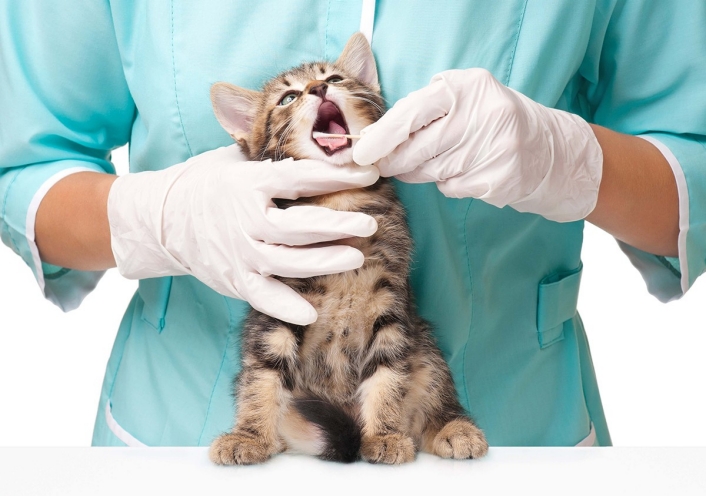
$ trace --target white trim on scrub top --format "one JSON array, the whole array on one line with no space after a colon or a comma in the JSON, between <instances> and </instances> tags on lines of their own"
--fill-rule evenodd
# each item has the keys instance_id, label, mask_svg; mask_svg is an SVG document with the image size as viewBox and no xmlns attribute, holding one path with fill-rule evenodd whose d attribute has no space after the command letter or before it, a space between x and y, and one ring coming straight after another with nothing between
<instances>
[{"instance_id":1,"label":"white trim on scrub top","mask_svg":"<svg viewBox=\"0 0 706 496\"><path fill-rule=\"evenodd\" d=\"M70 175L81 172L96 172L95 170L85 167L73 167L68 169L58 172L47 179L35 193L29 205L26 217L25 234L32 257L37 281L43 294L45 293L45 283L42 264L36 243L35 232L36 215L40 204L50 189L57 183L64 178ZM70 307L68 310L74 309Z\"/></svg>"},{"instance_id":2,"label":"white trim on scrub top","mask_svg":"<svg viewBox=\"0 0 706 496\"><path fill-rule=\"evenodd\" d=\"M376 4L376 0L363 0L360 25L360 31L367 39L368 43L372 45L372 37L373 33L375 12Z\"/></svg>"},{"instance_id":3,"label":"white trim on scrub top","mask_svg":"<svg viewBox=\"0 0 706 496\"><path fill-rule=\"evenodd\" d=\"M678 257L680 265L681 279L681 287L682 293L686 293L689 288L689 276L686 244L689 227L689 197L687 185L684 173L679 161L669 148L663 143L654 137L646 135L636 135L640 138L653 144L662 154L669 164L675 177L678 193L679 217L678 252Z\"/></svg>"},{"instance_id":4,"label":"white trim on scrub top","mask_svg":"<svg viewBox=\"0 0 706 496\"><path fill-rule=\"evenodd\" d=\"M108 400L105 407L105 418L108 427L117 438L129 447L146 447L148 446L138 440L128 432L120 426L114 418L111 411L111 402Z\"/></svg>"}]
</instances>

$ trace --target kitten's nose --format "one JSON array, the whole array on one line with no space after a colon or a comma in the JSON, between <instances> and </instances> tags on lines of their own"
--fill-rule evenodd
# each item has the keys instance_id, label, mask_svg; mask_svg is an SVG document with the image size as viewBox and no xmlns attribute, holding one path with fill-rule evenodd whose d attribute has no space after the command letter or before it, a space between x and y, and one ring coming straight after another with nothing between
<instances>
[{"instance_id":1,"label":"kitten's nose","mask_svg":"<svg viewBox=\"0 0 706 496\"><path fill-rule=\"evenodd\" d=\"M323 99L325 97L328 85L324 82L323 81L309 88L308 93L314 95L315 95Z\"/></svg>"}]
</instances>

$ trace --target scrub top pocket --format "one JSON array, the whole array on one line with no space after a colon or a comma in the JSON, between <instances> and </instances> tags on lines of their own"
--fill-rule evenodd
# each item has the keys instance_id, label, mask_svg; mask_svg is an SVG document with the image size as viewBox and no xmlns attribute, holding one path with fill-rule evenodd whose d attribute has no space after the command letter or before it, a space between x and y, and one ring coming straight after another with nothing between
<instances>
[{"instance_id":1,"label":"scrub top pocket","mask_svg":"<svg viewBox=\"0 0 706 496\"><path fill-rule=\"evenodd\" d=\"M543 349L555 343L564 339L564 326L571 326L571 321L576 314L580 282L583 266L579 265L576 269L568 272L553 274L544 278L539 284L537 308L537 329L539 345Z\"/></svg>"}]
</instances>

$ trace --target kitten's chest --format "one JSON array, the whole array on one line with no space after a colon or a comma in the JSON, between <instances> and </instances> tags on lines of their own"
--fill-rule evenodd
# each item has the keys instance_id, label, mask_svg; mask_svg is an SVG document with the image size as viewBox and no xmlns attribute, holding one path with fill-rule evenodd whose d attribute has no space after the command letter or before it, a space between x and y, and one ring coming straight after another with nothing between
<instances>
[{"instance_id":1,"label":"kitten's chest","mask_svg":"<svg viewBox=\"0 0 706 496\"><path fill-rule=\"evenodd\" d=\"M340 402L345 402L352 398L358 383L361 365L365 356L367 345L372 337L372 328L377 316L393 303L392 298L375 290L375 286L379 280L381 268L375 265L365 265L356 271L317 278L323 289L315 296L309 296L309 300L316 308L319 316L316 322L308 326L299 349L301 382L307 389L320 392Z\"/></svg>"},{"instance_id":2,"label":"kitten's chest","mask_svg":"<svg viewBox=\"0 0 706 496\"><path fill-rule=\"evenodd\" d=\"M317 309L318 320L307 327L299 348L299 383L307 389L341 403L351 400L358 385L361 367L371 340L375 321L392 307L400 305L399 297L407 279L410 244L402 210L389 183L383 182L374 187L297 200L296 204L307 203L337 210L360 211L374 216L378 223L378 231L370 238L350 238L340 242L353 246L362 251L366 258L363 266L356 270L312 278L306 281L285 280Z\"/></svg>"},{"instance_id":3,"label":"kitten's chest","mask_svg":"<svg viewBox=\"0 0 706 496\"><path fill-rule=\"evenodd\" d=\"M304 295L318 311L318 320L306 328L299 350L299 377L297 383L304 388L344 405L352 401L359 383L359 378L373 332L375 320L396 302L392 292L378 290L380 279L387 279L384 266L368 260L359 270L316 278L319 291Z\"/></svg>"}]
</instances>

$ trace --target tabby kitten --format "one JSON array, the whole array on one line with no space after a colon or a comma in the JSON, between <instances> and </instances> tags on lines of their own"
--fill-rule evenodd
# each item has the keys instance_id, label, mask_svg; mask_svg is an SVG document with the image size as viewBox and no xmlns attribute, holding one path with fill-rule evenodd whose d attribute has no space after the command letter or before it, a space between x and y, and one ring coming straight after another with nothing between
<instances>
[{"instance_id":1,"label":"tabby kitten","mask_svg":"<svg viewBox=\"0 0 706 496\"><path fill-rule=\"evenodd\" d=\"M295 205L318 205L338 210L363 212L376 218L379 228L371 237L345 240L366 255L362 268L344 273L301 279L281 278L314 306L319 316L315 323L305 326L288 324L252 309L245 323L242 340L242 370L236 380L237 413L233 430L213 441L209 455L216 464L253 464L285 450L309 453L324 459L348 462L361 458L371 462L394 464L412 461L418 449L447 458L479 458L488 451L482 431L467 417L458 401L450 372L432 337L430 327L416 313L408 281L412 244L402 207L389 180L382 179L370 187L292 201L277 201L280 209ZM357 134L384 114L372 50L360 32L351 38L335 63L320 62L304 64L273 78L260 93L219 82L210 89L217 119L251 160L294 158L321 159L343 167L353 167L351 139L314 139L313 133Z\"/></svg>"}]
</instances>

